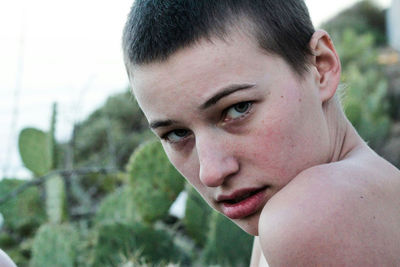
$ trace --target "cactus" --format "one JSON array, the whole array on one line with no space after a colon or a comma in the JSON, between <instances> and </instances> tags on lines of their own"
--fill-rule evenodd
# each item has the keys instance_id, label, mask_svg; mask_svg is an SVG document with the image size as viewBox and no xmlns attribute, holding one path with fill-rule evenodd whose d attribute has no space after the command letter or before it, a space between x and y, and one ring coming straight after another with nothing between
<instances>
[{"instance_id":1,"label":"cactus","mask_svg":"<svg viewBox=\"0 0 400 267\"><path fill-rule=\"evenodd\" d=\"M22 160L26 168L33 172L35 176L41 176L46 174L51 168L53 164L53 154L51 148L49 135L42 131L34 128L25 128L20 132L19 139L19 149Z\"/></svg>"},{"instance_id":2,"label":"cactus","mask_svg":"<svg viewBox=\"0 0 400 267\"><path fill-rule=\"evenodd\" d=\"M4 218L4 228L17 234L22 236L26 236L35 231L40 224L44 222L46 218L38 188L31 187L22 194L0 205L0 212ZM4 179L0 181L0 195L5 195L18 187L24 183L24 181L15 179Z\"/></svg>"},{"instance_id":3,"label":"cactus","mask_svg":"<svg viewBox=\"0 0 400 267\"><path fill-rule=\"evenodd\" d=\"M202 257L202 262L206 265L217 264L223 266L249 266L252 247L253 237L249 235L242 230L231 221L222 215L214 211L211 217L211 223L207 243L204 249Z\"/></svg>"},{"instance_id":4,"label":"cactus","mask_svg":"<svg viewBox=\"0 0 400 267\"><path fill-rule=\"evenodd\" d=\"M163 150L162 145L158 142L150 142L143 145L136 150L131 157L127 166L127 171L130 177L129 180L135 201L139 205L136 205L138 211L144 221L151 223L163 217L167 214L170 207L184 187L184 180L180 174L175 169L169 161Z\"/></svg>"},{"instance_id":5,"label":"cactus","mask_svg":"<svg viewBox=\"0 0 400 267\"><path fill-rule=\"evenodd\" d=\"M46 211L48 218L49 222L54 223L61 223L65 219L67 215L66 208L66 202L65 187L63 178L59 175L54 175L48 179L45 183L46 195Z\"/></svg>"},{"instance_id":6,"label":"cactus","mask_svg":"<svg viewBox=\"0 0 400 267\"><path fill-rule=\"evenodd\" d=\"M46 210L48 217L49 223L60 223L67 217L65 185L63 178L59 175L54 175L46 180L45 184L46 194ZM49 148L51 152L52 158L52 162L51 169L55 169L58 165L57 158L57 145L55 137L56 123L57 109L57 105L58 104L54 103L52 109L52 114L51 118L49 136L48 134L49 142Z\"/></svg>"},{"instance_id":7,"label":"cactus","mask_svg":"<svg viewBox=\"0 0 400 267\"><path fill-rule=\"evenodd\" d=\"M27 128L21 131L19 138L19 148L21 157L26 167L32 171L35 176L42 176L46 174L51 170L56 168L58 164L57 159L57 144L55 138L56 119L57 111L57 106L54 102L52 110L52 114L50 126L50 131L48 134L40 130L32 128ZM60 223L66 217L66 201L64 181L59 175L55 175L46 180L45 185L47 198L46 199L46 208L49 221L53 223Z\"/></svg>"},{"instance_id":8,"label":"cactus","mask_svg":"<svg viewBox=\"0 0 400 267\"><path fill-rule=\"evenodd\" d=\"M73 267L75 264L77 253L76 248L79 241L79 235L73 227L69 225L61 225L45 224L40 227L33 241L32 256L30 266L35 267L51 266L66 267Z\"/></svg>"},{"instance_id":9,"label":"cactus","mask_svg":"<svg viewBox=\"0 0 400 267\"><path fill-rule=\"evenodd\" d=\"M166 232L159 230L155 230L152 228L139 223L129 225L118 223L101 225L98 229L98 235L93 253L91 266L118 266L128 258L134 256L155 264L174 262L183 262L188 263L186 255L179 250L174 244L170 235Z\"/></svg>"},{"instance_id":10,"label":"cactus","mask_svg":"<svg viewBox=\"0 0 400 267\"><path fill-rule=\"evenodd\" d=\"M52 155L52 164L51 168L54 169L57 167L58 163L58 159L57 154L58 156L57 149L57 145L55 137L56 124L57 108L57 104L55 103L53 103L52 111L52 115L50 125L50 130L49 134L50 142L50 148Z\"/></svg>"},{"instance_id":11,"label":"cactus","mask_svg":"<svg viewBox=\"0 0 400 267\"><path fill-rule=\"evenodd\" d=\"M191 186L188 186L188 197L186 203L185 216L183 220L187 234L192 238L199 247L204 247L207 237L209 223L212 210L206 202L202 198L198 192Z\"/></svg>"},{"instance_id":12,"label":"cactus","mask_svg":"<svg viewBox=\"0 0 400 267\"><path fill-rule=\"evenodd\" d=\"M120 223L131 224L135 222L139 221L139 217L135 209L133 197L131 190L129 186L124 186L113 193L109 195L102 201L98 210L96 214L95 220L96 224L106 224L118 222Z\"/></svg>"}]
</instances>

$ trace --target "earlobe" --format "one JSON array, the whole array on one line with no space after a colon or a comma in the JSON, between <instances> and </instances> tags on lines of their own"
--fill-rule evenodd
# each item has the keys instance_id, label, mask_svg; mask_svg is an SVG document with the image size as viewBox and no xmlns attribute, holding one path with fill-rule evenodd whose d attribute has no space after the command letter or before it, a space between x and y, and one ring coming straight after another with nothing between
<instances>
[{"instance_id":1,"label":"earlobe","mask_svg":"<svg viewBox=\"0 0 400 267\"><path fill-rule=\"evenodd\" d=\"M330 37L325 31L319 30L313 34L310 43L310 48L313 55L312 63L315 67L317 71L316 80L319 90L321 102L323 103L327 101L333 97L337 89L340 82L340 77L341 69L340 60L335 49Z\"/></svg>"}]
</instances>

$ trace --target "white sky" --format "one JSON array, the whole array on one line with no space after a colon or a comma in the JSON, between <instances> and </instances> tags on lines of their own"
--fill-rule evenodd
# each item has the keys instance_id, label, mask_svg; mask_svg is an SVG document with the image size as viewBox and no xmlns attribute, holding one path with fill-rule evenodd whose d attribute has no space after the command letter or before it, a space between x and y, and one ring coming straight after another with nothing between
<instances>
[{"instance_id":1,"label":"white sky","mask_svg":"<svg viewBox=\"0 0 400 267\"><path fill-rule=\"evenodd\" d=\"M59 108L57 131L57 139L64 140L70 136L73 123L85 118L89 113L102 104L109 95L120 92L126 88L128 83L122 61L122 53L120 47L121 31L133 0L71 0L67 1L53 0L0 0L0 165L0 179L4 176L30 177L30 174L22 167L17 148L17 134L23 127L32 126L48 131L51 105L54 101L58 102ZM318 25L344 8L353 4L356 0L306 0L314 24ZM391 0L376 0L383 6L388 6ZM13 112L15 105L18 111L16 117ZM14 127L12 121L16 122Z\"/></svg>"}]
</instances>

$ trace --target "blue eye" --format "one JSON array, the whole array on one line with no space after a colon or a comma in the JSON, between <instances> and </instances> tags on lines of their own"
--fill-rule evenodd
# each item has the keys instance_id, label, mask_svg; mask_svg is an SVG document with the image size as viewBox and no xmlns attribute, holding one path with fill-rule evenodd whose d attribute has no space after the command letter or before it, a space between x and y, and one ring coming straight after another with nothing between
<instances>
[{"instance_id":1,"label":"blue eye","mask_svg":"<svg viewBox=\"0 0 400 267\"><path fill-rule=\"evenodd\" d=\"M223 120L227 121L225 120L237 119L243 116L247 113L248 113L250 109L252 106L252 102L243 102L236 104L227 109L225 119Z\"/></svg>"},{"instance_id":2,"label":"blue eye","mask_svg":"<svg viewBox=\"0 0 400 267\"><path fill-rule=\"evenodd\" d=\"M175 143L179 142L187 136L189 132L190 131L182 129L179 129L171 131L166 134L161 137L169 142L174 143Z\"/></svg>"}]
</instances>

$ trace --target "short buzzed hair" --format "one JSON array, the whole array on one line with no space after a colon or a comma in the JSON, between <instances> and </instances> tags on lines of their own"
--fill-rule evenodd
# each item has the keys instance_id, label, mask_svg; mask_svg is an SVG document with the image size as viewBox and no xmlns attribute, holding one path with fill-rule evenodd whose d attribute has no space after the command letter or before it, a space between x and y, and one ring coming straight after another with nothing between
<instances>
[{"instance_id":1,"label":"short buzzed hair","mask_svg":"<svg viewBox=\"0 0 400 267\"><path fill-rule=\"evenodd\" d=\"M268 53L280 55L296 73L301 74L308 69L308 57L310 53L309 42L315 30L312 23L306 6L303 0L136 0L129 14L123 33L123 48L125 64L129 72L130 66L154 63L160 63L166 60L173 54L179 50L191 46L202 39L225 38L235 26L246 31L250 30L250 34L254 36L260 48ZM243 28L242 25L249 25L251 28Z\"/></svg>"}]
</instances>

